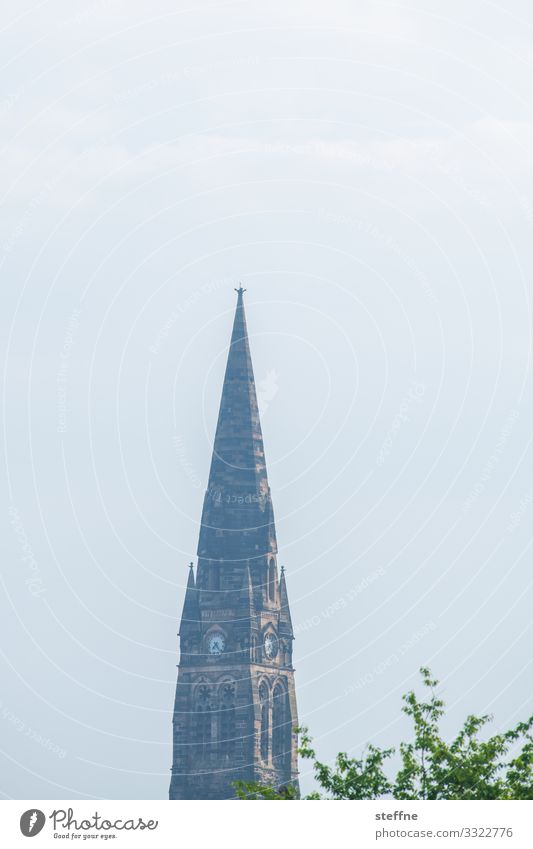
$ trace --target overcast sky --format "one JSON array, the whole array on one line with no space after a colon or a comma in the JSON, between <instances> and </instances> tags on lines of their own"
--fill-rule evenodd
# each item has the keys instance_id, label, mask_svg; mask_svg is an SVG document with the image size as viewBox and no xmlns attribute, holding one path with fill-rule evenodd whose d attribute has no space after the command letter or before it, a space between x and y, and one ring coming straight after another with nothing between
<instances>
[{"instance_id":1,"label":"overcast sky","mask_svg":"<svg viewBox=\"0 0 533 849\"><path fill-rule=\"evenodd\" d=\"M299 710L324 761L341 748L358 754L366 743L393 745L407 729L399 707L421 664L430 665L450 705L447 734L470 712L494 713L497 729L532 713L532 471L531 304L533 205L533 11L529 2L319 0L255 2L5 0L1 24L0 307L3 383L2 609L0 619L0 792L11 798L164 798L168 790L178 625L189 561L194 557L238 281L243 281L270 478L297 639L295 656ZM302 787L313 786L304 763Z\"/></svg>"}]
</instances>

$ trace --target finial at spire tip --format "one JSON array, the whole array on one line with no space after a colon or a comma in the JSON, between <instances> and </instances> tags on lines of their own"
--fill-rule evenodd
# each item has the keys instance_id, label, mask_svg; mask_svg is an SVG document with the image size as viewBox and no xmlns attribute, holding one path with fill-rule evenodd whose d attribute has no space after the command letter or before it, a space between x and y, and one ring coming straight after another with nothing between
<instances>
[{"instance_id":1,"label":"finial at spire tip","mask_svg":"<svg viewBox=\"0 0 533 849\"><path fill-rule=\"evenodd\" d=\"M192 562L190 562L189 567L191 570L194 569L194 563Z\"/></svg>"},{"instance_id":2,"label":"finial at spire tip","mask_svg":"<svg viewBox=\"0 0 533 849\"><path fill-rule=\"evenodd\" d=\"M241 283L240 282L238 290L236 287L235 290L238 295L238 299L241 300L242 300L243 295L247 290L243 288Z\"/></svg>"}]
</instances>

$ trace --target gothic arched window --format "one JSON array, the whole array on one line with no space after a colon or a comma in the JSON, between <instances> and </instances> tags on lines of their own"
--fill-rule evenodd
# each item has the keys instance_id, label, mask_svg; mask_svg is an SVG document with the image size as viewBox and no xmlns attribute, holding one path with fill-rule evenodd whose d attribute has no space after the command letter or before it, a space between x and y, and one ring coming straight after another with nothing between
<instances>
[{"instance_id":1,"label":"gothic arched window","mask_svg":"<svg viewBox=\"0 0 533 849\"><path fill-rule=\"evenodd\" d=\"M260 685L259 692L259 696L261 711L261 724L260 747L261 757L263 761L268 761L269 757L270 717L270 706L269 691L265 681Z\"/></svg>"},{"instance_id":2,"label":"gothic arched window","mask_svg":"<svg viewBox=\"0 0 533 849\"><path fill-rule=\"evenodd\" d=\"M235 686L233 682L228 681L223 683L220 690L219 733L219 741L222 752L226 754L230 755L234 752L236 739L235 702Z\"/></svg>"},{"instance_id":3,"label":"gothic arched window","mask_svg":"<svg viewBox=\"0 0 533 849\"><path fill-rule=\"evenodd\" d=\"M291 739L292 733L287 694L282 684L278 682L274 688L273 697L272 720L272 753L275 760L284 762L290 756L291 748Z\"/></svg>"},{"instance_id":4,"label":"gothic arched window","mask_svg":"<svg viewBox=\"0 0 533 849\"><path fill-rule=\"evenodd\" d=\"M210 748L212 740L211 730L212 724L211 712L209 706L198 705L195 715L196 726L195 731L195 740L199 754L203 755L207 754Z\"/></svg>"},{"instance_id":5,"label":"gothic arched window","mask_svg":"<svg viewBox=\"0 0 533 849\"><path fill-rule=\"evenodd\" d=\"M213 738L212 735L212 716L210 700L211 698L211 692L209 686L205 684L201 684L198 688L196 694L196 700L194 718L194 740L196 745L196 749L199 755L206 755L210 750Z\"/></svg>"}]
</instances>

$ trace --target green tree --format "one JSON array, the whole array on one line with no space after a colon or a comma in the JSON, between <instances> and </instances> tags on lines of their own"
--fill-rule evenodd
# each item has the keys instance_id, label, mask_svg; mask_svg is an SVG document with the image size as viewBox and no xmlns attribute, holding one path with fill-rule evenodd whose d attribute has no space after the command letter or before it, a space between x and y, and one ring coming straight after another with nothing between
<instances>
[{"instance_id":1,"label":"green tree","mask_svg":"<svg viewBox=\"0 0 533 849\"><path fill-rule=\"evenodd\" d=\"M396 776L388 777L385 767L396 752L395 748L383 749L369 744L359 759L340 752L331 766L318 761L307 728L301 728L300 757L312 761L315 776L320 789L306 799L380 799L388 797L409 800L452 800L533 799L533 716L509 730L490 737L481 734L492 719L490 715L468 717L456 737L448 744L440 734L440 721L444 713L444 703L438 696L436 690L438 683L427 668L421 668L421 674L427 697L420 701L413 690L403 697L403 712L412 720L413 732L410 742L401 742L398 748L400 763ZM236 787L237 797L243 799L292 800L298 798L292 786L278 790L255 784L239 783Z\"/></svg>"},{"instance_id":2,"label":"green tree","mask_svg":"<svg viewBox=\"0 0 533 849\"><path fill-rule=\"evenodd\" d=\"M279 789L261 785L257 783L247 783L240 781L234 782L237 798L243 800L294 800L298 798L295 787L291 785Z\"/></svg>"}]
</instances>

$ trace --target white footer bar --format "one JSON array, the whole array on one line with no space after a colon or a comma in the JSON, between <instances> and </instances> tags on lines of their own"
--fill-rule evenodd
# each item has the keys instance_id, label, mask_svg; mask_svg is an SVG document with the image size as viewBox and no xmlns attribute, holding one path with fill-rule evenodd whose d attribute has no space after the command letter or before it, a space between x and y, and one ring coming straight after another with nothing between
<instances>
[{"instance_id":1,"label":"white footer bar","mask_svg":"<svg viewBox=\"0 0 533 849\"><path fill-rule=\"evenodd\" d=\"M266 802L215 802L123 801L89 801L10 800L0 802L0 842L5 847L79 845L129 847L184 847L196 849L212 846L216 849L248 849L267 845L276 849L290 849L291 843L299 849L362 849L384 846L434 847L457 846L489 846L507 849L533 849L533 801L427 802L301 802L273 806ZM28 837L37 842L28 845Z\"/></svg>"}]
</instances>

